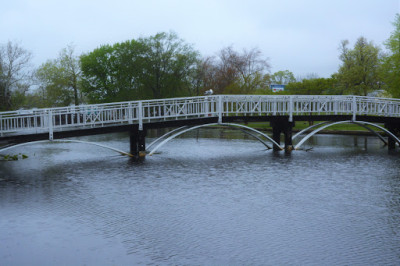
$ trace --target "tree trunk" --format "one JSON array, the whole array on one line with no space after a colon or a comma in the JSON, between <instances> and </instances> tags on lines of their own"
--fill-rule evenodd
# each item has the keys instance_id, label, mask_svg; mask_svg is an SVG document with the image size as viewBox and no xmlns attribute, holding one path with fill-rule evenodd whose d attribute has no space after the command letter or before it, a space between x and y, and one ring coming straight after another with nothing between
<instances>
[{"instance_id":1,"label":"tree trunk","mask_svg":"<svg viewBox=\"0 0 400 266\"><path fill-rule=\"evenodd\" d=\"M74 75L73 79L73 83L74 97L74 102L75 106L78 106L79 104L79 98L78 94L77 79L75 75Z\"/></svg>"}]
</instances>

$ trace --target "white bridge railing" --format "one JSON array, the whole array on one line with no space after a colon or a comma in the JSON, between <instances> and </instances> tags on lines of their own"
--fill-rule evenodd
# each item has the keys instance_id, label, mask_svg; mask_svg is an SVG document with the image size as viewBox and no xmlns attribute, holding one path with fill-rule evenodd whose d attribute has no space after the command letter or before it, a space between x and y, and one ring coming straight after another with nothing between
<instances>
[{"instance_id":1,"label":"white bridge railing","mask_svg":"<svg viewBox=\"0 0 400 266\"><path fill-rule=\"evenodd\" d=\"M144 123L161 121L187 119L207 117L218 117L218 121L222 122L224 116L264 116L287 115L291 121L294 115L324 114L329 115L352 115L354 122L357 115L363 115L393 117L400 117L400 99L395 99L355 96L326 96L290 95L286 96L266 95L217 95L213 96L207 96L150 100L112 103L74 106L55 108L23 110L4 112L0 112L0 136L35 134L40 133L49 133L49 138L53 140L53 132L89 128L112 126L123 124L138 124L141 130Z\"/></svg>"}]
</instances>

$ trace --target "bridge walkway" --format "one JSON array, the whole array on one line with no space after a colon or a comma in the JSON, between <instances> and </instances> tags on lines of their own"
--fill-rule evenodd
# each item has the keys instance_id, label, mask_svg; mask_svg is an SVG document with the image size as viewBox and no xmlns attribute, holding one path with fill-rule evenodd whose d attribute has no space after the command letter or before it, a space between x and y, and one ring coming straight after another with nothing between
<instances>
[{"instance_id":1,"label":"bridge walkway","mask_svg":"<svg viewBox=\"0 0 400 266\"><path fill-rule=\"evenodd\" d=\"M292 139L292 129L297 121L358 121L381 125L395 136L399 137L400 125L400 99L339 95L287 95L283 96L271 95L215 95L206 96L136 101L51 108L0 112L0 142L19 143L46 139L51 140L79 136L126 131L130 132L130 150L135 154L145 151L144 142L147 128L176 127L187 125L198 125L210 123L231 123L257 121L269 122L273 128L272 139L279 143L281 134L284 134L284 145L287 150L293 146ZM394 149L396 139L389 136L388 145L389 149Z\"/></svg>"}]
</instances>

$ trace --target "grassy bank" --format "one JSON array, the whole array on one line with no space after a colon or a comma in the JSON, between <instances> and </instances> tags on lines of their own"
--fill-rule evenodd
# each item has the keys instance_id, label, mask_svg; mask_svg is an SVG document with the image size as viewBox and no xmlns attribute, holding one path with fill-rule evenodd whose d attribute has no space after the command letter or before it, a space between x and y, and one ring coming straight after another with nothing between
<instances>
[{"instance_id":1,"label":"grassy bank","mask_svg":"<svg viewBox=\"0 0 400 266\"><path fill-rule=\"evenodd\" d=\"M348 124L340 124L331 126L321 131L320 132L320 133L331 134L348 134L355 135L353 134L369 135L372 133L371 132L364 128L358 125L354 124L346 123ZM260 130L271 131L272 129L269 122L252 122L247 124L247 126ZM296 121L294 129L293 127L293 132L297 132L302 130L310 126L311 125L307 122L297 122ZM314 125L319 123L321 122L314 122ZM383 134L384 134L384 132L376 131Z\"/></svg>"}]
</instances>

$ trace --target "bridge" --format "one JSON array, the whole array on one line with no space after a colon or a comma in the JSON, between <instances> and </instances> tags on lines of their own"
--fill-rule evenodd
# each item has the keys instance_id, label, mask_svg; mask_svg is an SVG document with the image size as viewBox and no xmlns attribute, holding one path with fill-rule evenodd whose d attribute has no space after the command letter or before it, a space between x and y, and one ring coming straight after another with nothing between
<instances>
[{"instance_id":1,"label":"bridge","mask_svg":"<svg viewBox=\"0 0 400 266\"><path fill-rule=\"evenodd\" d=\"M387 144L389 149L395 149L396 143L400 146L400 99L339 95L328 96L296 95L279 96L275 95L213 95L194 97L161 99L97 104L4 112L0 112L0 143L11 145L22 145L29 142L49 140L54 141L71 137L127 131L130 135L129 153L120 151L137 157L143 155L147 151L152 154L169 140L192 129L213 125L218 125L238 128L262 142L268 148L287 151L299 149L311 136L332 125L344 123L353 123L369 130ZM176 128L149 145L146 150L146 130L154 128L168 128ZM272 130L272 136L248 127L242 124L253 121L270 123ZM294 135L292 130L297 121L316 121L320 122ZM385 132L385 136L380 135L375 129ZM281 146L281 137L282 133L285 138ZM0 152L11 147L2 148ZM295 139L301 139L295 143Z\"/></svg>"}]
</instances>

